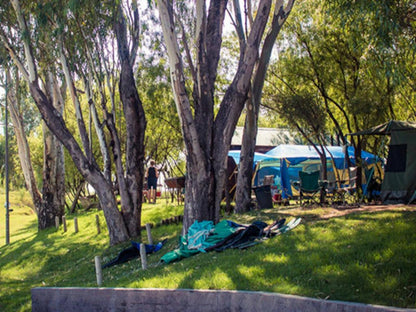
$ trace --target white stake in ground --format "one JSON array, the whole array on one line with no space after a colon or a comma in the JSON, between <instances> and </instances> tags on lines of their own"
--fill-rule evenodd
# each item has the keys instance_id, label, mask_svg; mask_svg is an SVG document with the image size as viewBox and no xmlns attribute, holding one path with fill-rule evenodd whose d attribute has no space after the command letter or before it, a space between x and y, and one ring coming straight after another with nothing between
<instances>
[{"instance_id":1,"label":"white stake in ground","mask_svg":"<svg viewBox=\"0 0 416 312\"><path fill-rule=\"evenodd\" d=\"M100 286L102 285L102 270L100 258L99 256L95 256L95 265L96 273L97 285Z\"/></svg>"},{"instance_id":2,"label":"white stake in ground","mask_svg":"<svg viewBox=\"0 0 416 312\"><path fill-rule=\"evenodd\" d=\"M141 243L140 246L140 254L142 266L142 269L145 270L147 269L147 258L145 244Z\"/></svg>"}]
</instances>

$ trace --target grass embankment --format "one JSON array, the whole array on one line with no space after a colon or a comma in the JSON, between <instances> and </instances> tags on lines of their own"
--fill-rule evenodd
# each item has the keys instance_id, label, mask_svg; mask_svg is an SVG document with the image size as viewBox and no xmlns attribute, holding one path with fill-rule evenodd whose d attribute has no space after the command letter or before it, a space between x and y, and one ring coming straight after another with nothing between
<instances>
[{"instance_id":1,"label":"grass embankment","mask_svg":"<svg viewBox=\"0 0 416 312\"><path fill-rule=\"evenodd\" d=\"M261 220L269 223L279 217L304 216L302 224L292 231L245 250L229 250L219 253L214 252L202 254L168 265L159 265L159 259L164 253L176 247L181 228L178 224L159 226L152 229L154 243L167 238L168 242L161 251L148 257L149 269L142 271L140 259L103 270L103 287L234 289L276 292L322 298L403 307L416 307L416 230L416 209L407 207L396 207L392 210L375 212L363 211L341 216L326 217L331 212L340 212L331 208L319 209L297 209L292 207L250 212L241 216L227 217L241 223L249 223L255 220ZM79 233L74 234L73 215L67 216L68 231L51 229L37 233L36 216L31 213L24 196L16 192L10 200L14 210L11 214L11 244L4 247L4 213L0 217L1 228L0 267L0 311L31 311L30 292L31 287L48 286L67 287L71 286L96 287L94 256L99 255L104 263L115 257L122 249L129 247L130 243L109 247L102 212L94 211L77 215L79 222ZM180 214L182 208L159 199L158 205L143 205L143 223L159 223L162 219ZM95 223L95 214L100 216L102 233L97 235ZM147 242L146 232L142 232L143 241Z\"/></svg>"}]
</instances>

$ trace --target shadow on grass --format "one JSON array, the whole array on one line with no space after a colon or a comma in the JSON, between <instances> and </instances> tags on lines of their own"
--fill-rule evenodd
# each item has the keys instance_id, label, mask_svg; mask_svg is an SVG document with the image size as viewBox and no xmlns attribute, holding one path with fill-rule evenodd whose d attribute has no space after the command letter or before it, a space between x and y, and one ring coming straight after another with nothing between
<instances>
[{"instance_id":1,"label":"shadow on grass","mask_svg":"<svg viewBox=\"0 0 416 312\"><path fill-rule=\"evenodd\" d=\"M306 222L289 233L271 239L261 244L245 250L228 250L218 253L199 254L191 258L169 265L167 271L174 276L178 276L178 288L234 289L277 292L326 299L376 304L401 307L415 307L415 283L416 269L413 261L416 257L416 235L414 229L416 225L416 212L397 213L387 212L380 212L373 214L355 214L344 217L310 223Z\"/></svg>"},{"instance_id":2,"label":"shadow on grass","mask_svg":"<svg viewBox=\"0 0 416 312\"><path fill-rule=\"evenodd\" d=\"M30 292L31 288L45 286L72 286L76 285L89 286L95 286L94 256L100 254L104 248L106 240L93 233L88 235L84 238L81 234L76 237L74 233L69 232L65 233L61 229L57 230L53 228L37 232L37 222L28 225L33 234L9 245L0 248L1 255L0 264L1 269L0 280L0 311L27 311L31 310Z\"/></svg>"},{"instance_id":3,"label":"shadow on grass","mask_svg":"<svg viewBox=\"0 0 416 312\"><path fill-rule=\"evenodd\" d=\"M311 297L403 307L415 307L416 273L414 262L416 258L416 211L392 212L358 213L330 219L320 219L318 211L302 211L303 223L292 231L245 250L229 250L219 253L213 252L202 254L168 265L157 265L161 255L177 247L181 225L173 224L152 229L154 243L167 238L168 242L159 253L148 256L149 269L143 272L139 259L103 271L104 287L137 287L227 289L266 291L301 295ZM95 234L93 230L82 235L50 229L28 237L5 248L1 248L0 311L30 311L30 288L40 286L50 286L67 287L71 286L96 287L94 256L101 255L103 264L117 255L119 251L129 246L130 242L108 248L107 233ZM232 216L234 220L241 223L249 223L257 219L263 220L269 223L276 218L290 218L296 214L290 209L255 211L243 216ZM84 227L94 227L94 217L90 220ZM142 232L142 237L146 243L146 233Z\"/></svg>"}]
</instances>

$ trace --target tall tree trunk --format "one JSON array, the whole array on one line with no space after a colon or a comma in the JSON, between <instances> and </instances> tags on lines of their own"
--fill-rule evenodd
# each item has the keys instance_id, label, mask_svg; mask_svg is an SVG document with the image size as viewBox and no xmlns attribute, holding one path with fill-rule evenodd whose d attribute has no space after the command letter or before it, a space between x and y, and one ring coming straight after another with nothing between
<instances>
[{"instance_id":1,"label":"tall tree trunk","mask_svg":"<svg viewBox=\"0 0 416 312\"><path fill-rule=\"evenodd\" d=\"M246 112L246 116L243 133L239 167L237 178L236 195L236 207L235 209L236 213L242 213L248 211L251 205L251 194L253 171L254 157L258 124L258 113L259 105L253 103L253 99L251 96L247 102Z\"/></svg>"},{"instance_id":2,"label":"tall tree trunk","mask_svg":"<svg viewBox=\"0 0 416 312\"><path fill-rule=\"evenodd\" d=\"M126 24L121 6L119 4L117 17L114 25L117 41L119 58L121 63L121 68L119 88L127 130L126 172L125 182L128 199L122 202L122 215L130 235L132 237L140 235L142 196L144 173L144 138L146 126L146 121L143 107L137 90L133 73L133 66L135 57L135 53L130 53L128 44ZM137 6L135 12L137 11Z\"/></svg>"},{"instance_id":3,"label":"tall tree trunk","mask_svg":"<svg viewBox=\"0 0 416 312\"><path fill-rule=\"evenodd\" d=\"M64 214L65 179L65 172L63 146L48 128L43 123L44 153L42 199L42 206L39 212L39 222L38 226L40 230L50 227L55 226L55 217L58 216L60 220ZM47 72L45 80L48 94L53 106L62 117L64 105L63 97L60 92L60 89L53 74L51 72Z\"/></svg>"},{"instance_id":4,"label":"tall tree trunk","mask_svg":"<svg viewBox=\"0 0 416 312\"><path fill-rule=\"evenodd\" d=\"M97 135L103 161L103 173L107 180L111 183L111 160L108 145L107 147L106 139L104 131L104 123L101 123L99 119L97 110L96 105L93 99L91 85L89 81L93 81L92 75L90 72L89 76L89 80L84 76L84 82L86 93L88 100L90 112L95 129ZM105 95L103 91L101 91L102 95ZM100 89L101 87L100 83L99 85Z\"/></svg>"},{"instance_id":5,"label":"tall tree trunk","mask_svg":"<svg viewBox=\"0 0 416 312\"><path fill-rule=\"evenodd\" d=\"M15 79L15 83L12 83L12 77L9 69L6 69L6 75L8 90L7 94L11 118L17 143L19 158L25 181L26 186L32 199L37 215L38 215L42 205L42 198L38 188L33 169L29 145L24 130L23 120L20 112L17 93L18 85L18 78Z\"/></svg>"},{"instance_id":6,"label":"tall tree trunk","mask_svg":"<svg viewBox=\"0 0 416 312\"><path fill-rule=\"evenodd\" d=\"M251 191L254 161L254 157L258 124L258 118L262 93L265 79L273 47L277 37L283 25L290 13L294 4L294 0L290 0L285 7L283 1L277 1L275 8L271 27L265 39L254 76L252 90L252 94L246 105L247 109L247 113L245 123L240 157L239 172L237 180L236 199L236 212L241 213L249 210L251 201ZM240 42L245 39L240 35Z\"/></svg>"},{"instance_id":7,"label":"tall tree trunk","mask_svg":"<svg viewBox=\"0 0 416 312\"><path fill-rule=\"evenodd\" d=\"M17 89L18 91L18 77L16 76L15 82L9 95L11 116L16 135L18 146L19 157L24 175L27 188L32 198L38 218L38 229L42 230L55 225L55 216L61 218L64 213L64 198L65 194L64 183L64 156L62 146L55 138L46 127L43 128L44 132L44 155L42 187L42 192L40 193L34 176L29 147L26 137L18 102ZM63 106L63 101L60 95L59 88L55 89L54 82L48 80L47 86L50 86L48 92L53 100L55 106L62 112ZM12 80L9 69L7 72L7 80Z\"/></svg>"},{"instance_id":8,"label":"tall tree trunk","mask_svg":"<svg viewBox=\"0 0 416 312\"><path fill-rule=\"evenodd\" d=\"M172 2L166 0L162 0L157 3L170 65L172 86L176 104L181 123L187 154L187 173L183 233L186 233L190 225L196 220L211 220L215 222L219 222L220 203L222 199L225 179L227 155L231 143L231 139L246 99L261 39L268 19L272 1L266 0L260 1L256 18L241 57L235 78L222 99L218 113L214 116L214 86L216 78L222 38L222 29L227 1L211 1L207 11L203 1L197 1L197 64L196 79L194 83L194 97L191 102L186 89L183 64L175 31ZM193 110L189 103L193 102Z\"/></svg>"},{"instance_id":9,"label":"tall tree trunk","mask_svg":"<svg viewBox=\"0 0 416 312\"><path fill-rule=\"evenodd\" d=\"M97 167L86 158L75 139L66 127L62 118L38 86L36 82L32 82L30 86L31 93L44 120L48 127L63 144L68 151L76 166L85 179L96 191L100 200L100 203L103 209L109 231L110 243L112 245L129 240L128 232L121 215L118 209L116 200L113 191L112 186L105 178L98 167Z\"/></svg>"}]
</instances>

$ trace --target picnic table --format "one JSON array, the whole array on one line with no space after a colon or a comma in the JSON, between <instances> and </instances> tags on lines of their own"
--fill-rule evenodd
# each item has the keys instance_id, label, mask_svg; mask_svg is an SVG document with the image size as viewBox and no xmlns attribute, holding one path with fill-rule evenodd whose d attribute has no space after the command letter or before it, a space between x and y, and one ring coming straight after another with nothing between
<instances>
[{"instance_id":1,"label":"picnic table","mask_svg":"<svg viewBox=\"0 0 416 312\"><path fill-rule=\"evenodd\" d=\"M172 203L174 200L175 195L176 197L179 205L182 199L182 194L185 187L185 176L180 176L182 177L174 177L165 179L165 183L171 194L172 198Z\"/></svg>"}]
</instances>

